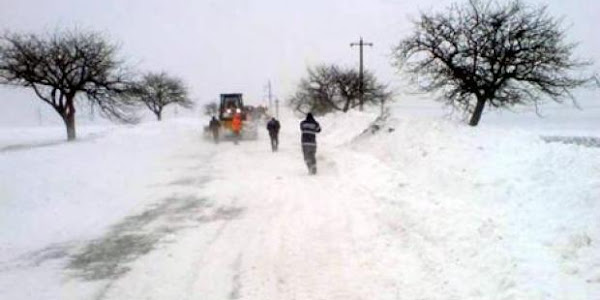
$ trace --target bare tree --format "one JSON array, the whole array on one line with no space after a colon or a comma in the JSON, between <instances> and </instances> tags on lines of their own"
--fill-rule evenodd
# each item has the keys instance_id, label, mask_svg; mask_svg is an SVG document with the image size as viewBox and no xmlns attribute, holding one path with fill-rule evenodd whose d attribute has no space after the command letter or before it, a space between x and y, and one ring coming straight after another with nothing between
<instances>
[{"instance_id":1,"label":"bare tree","mask_svg":"<svg viewBox=\"0 0 600 300\"><path fill-rule=\"evenodd\" d=\"M172 104L178 105L185 108L189 108L193 107L193 103L188 97L187 89L181 80L178 78L170 76L163 72L159 73L149 73L143 76L142 80L132 89L132 94L134 98L144 103L156 116L159 121L162 119L162 113L165 106Z\"/></svg>"},{"instance_id":2,"label":"bare tree","mask_svg":"<svg viewBox=\"0 0 600 300\"><path fill-rule=\"evenodd\" d=\"M415 31L413 35L403 40L394 51L398 66L407 70L422 90L427 92L442 91L444 101L471 114L469 125L477 126L486 103L490 107L504 107L520 104L532 103L536 105L545 96L560 103L566 97L572 97L569 91L585 83L589 79L572 77L568 72L585 64L572 59L572 50L576 45L563 43L565 34L557 20L548 15L546 7L535 8L527 7L519 1L511 1L503 4L471 0L465 5L453 5L446 12L435 14L421 14L420 19L415 22Z\"/></svg>"},{"instance_id":3,"label":"bare tree","mask_svg":"<svg viewBox=\"0 0 600 300\"><path fill-rule=\"evenodd\" d=\"M335 87L333 80L333 74L332 67L321 65L313 69L308 68L308 74L307 78L302 78L296 92L293 97L288 101L293 110L303 113L312 112L316 114L324 114L330 112L335 109L339 109L333 102L333 98L336 94Z\"/></svg>"},{"instance_id":4,"label":"bare tree","mask_svg":"<svg viewBox=\"0 0 600 300\"><path fill-rule=\"evenodd\" d=\"M203 108L204 110L204 114L208 116L216 116L218 113L218 104L215 102L210 102L212 103L205 104Z\"/></svg>"},{"instance_id":5,"label":"bare tree","mask_svg":"<svg viewBox=\"0 0 600 300\"><path fill-rule=\"evenodd\" d=\"M307 77L301 80L296 92L289 102L293 110L303 113L311 112L319 114L322 114L334 111L341 111L346 112L351 109L359 107L360 85L360 78L358 72L353 69L345 69L335 65L320 65L313 69L309 68ZM369 72L365 72L363 78L364 102L368 104L382 103L391 97L391 93L388 92L386 86L378 83L375 77Z\"/></svg>"},{"instance_id":6,"label":"bare tree","mask_svg":"<svg viewBox=\"0 0 600 300\"><path fill-rule=\"evenodd\" d=\"M28 87L32 88L39 98L53 107L63 120L66 126L68 140L76 139L75 122L75 100L81 96L100 108L103 115L110 118L133 123L136 119L133 114L131 102L125 97L128 85L125 79L125 74L121 68L121 62L116 59L116 46L109 43L97 33L57 32L50 36L46 36L18 34L8 34L0 38L0 83Z\"/></svg>"}]
</instances>

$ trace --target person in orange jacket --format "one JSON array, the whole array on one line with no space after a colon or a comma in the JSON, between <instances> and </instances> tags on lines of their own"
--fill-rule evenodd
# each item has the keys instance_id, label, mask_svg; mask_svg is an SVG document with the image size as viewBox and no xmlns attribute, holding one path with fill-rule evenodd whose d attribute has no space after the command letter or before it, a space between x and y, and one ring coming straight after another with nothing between
<instances>
[{"instance_id":1,"label":"person in orange jacket","mask_svg":"<svg viewBox=\"0 0 600 300\"><path fill-rule=\"evenodd\" d=\"M242 117L240 113L236 113L234 116L231 124L232 130L234 134L234 143L237 144L240 138L240 134L242 125Z\"/></svg>"}]
</instances>

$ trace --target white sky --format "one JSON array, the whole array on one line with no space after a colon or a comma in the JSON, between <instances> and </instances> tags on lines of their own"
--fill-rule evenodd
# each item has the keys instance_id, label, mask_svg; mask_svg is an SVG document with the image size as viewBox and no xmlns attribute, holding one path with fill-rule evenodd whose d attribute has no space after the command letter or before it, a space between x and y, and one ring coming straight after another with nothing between
<instances>
[{"instance_id":1,"label":"white sky","mask_svg":"<svg viewBox=\"0 0 600 300\"><path fill-rule=\"evenodd\" d=\"M121 45L121 54L131 66L140 71L166 71L183 79L189 86L192 98L202 103L217 99L218 95L225 92L243 92L247 103L258 104L265 100L267 80L271 80L274 93L283 100L292 93L299 79L305 75L306 67L321 63L335 63L355 67L358 63L358 48L350 48L349 43L357 41L360 36L376 45L365 50L365 65L375 73L381 81L400 88L404 83L390 64L391 48L410 32L410 17L416 17L420 10L443 9L450 1L422 0L418 1L400 0L322 0L286 1L262 0L254 1L232 0L211 1L105 0L100 1L64 0L43 1L23 0L0 0L0 29L21 32L44 33L59 28L79 28L103 32L111 40ZM580 42L577 54L600 62L600 38L597 34L600 1L573 0L569 1L552 0L548 1L532 1L536 3L547 3L555 16L563 16L572 40ZM10 105L0 112L0 125L19 125L35 117L33 111L45 104L36 99L32 92L0 86L0 101L7 101Z\"/></svg>"}]
</instances>

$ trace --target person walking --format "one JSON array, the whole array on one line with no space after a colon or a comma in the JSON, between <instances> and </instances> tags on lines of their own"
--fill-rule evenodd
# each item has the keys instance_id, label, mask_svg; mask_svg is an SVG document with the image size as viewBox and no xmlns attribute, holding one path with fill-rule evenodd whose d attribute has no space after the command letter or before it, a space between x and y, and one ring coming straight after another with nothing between
<instances>
[{"instance_id":1,"label":"person walking","mask_svg":"<svg viewBox=\"0 0 600 300\"><path fill-rule=\"evenodd\" d=\"M234 136L234 143L237 144L239 143L242 125L242 119L241 112L240 114L239 112L235 114L232 120L231 126Z\"/></svg>"},{"instance_id":2,"label":"person walking","mask_svg":"<svg viewBox=\"0 0 600 300\"><path fill-rule=\"evenodd\" d=\"M278 150L278 135L280 128L280 124L278 120L273 117L267 124L267 130L268 130L271 143L272 151L275 152Z\"/></svg>"},{"instance_id":3,"label":"person walking","mask_svg":"<svg viewBox=\"0 0 600 300\"><path fill-rule=\"evenodd\" d=\"M300 127L302 135L301 137L302 149L304 157L305 162L308 168L310 174L314 175L317 171L316 160L316 151L317 147L316 138L316 134L320 132L321 130L319 123L313 117L312 113L308 113L305 120L300 123Z\"/></svg>"},{"instance_id":4,"label":"person walking","mask_svg":"<svg viewBox=\"0 0 600 300\"><path fill-rule=\"evenodd\" d=\"M220 123L216 118L214 115L209 123L209 129L211 130L215 144L217 144L219 141L219 135Z\"/></svg>"}]
</instances>

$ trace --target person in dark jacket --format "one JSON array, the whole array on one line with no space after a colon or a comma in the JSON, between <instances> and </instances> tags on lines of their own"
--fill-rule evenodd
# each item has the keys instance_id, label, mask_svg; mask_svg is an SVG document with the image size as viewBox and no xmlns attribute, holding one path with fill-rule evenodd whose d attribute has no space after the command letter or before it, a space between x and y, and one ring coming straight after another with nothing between
<instances>
[{"instance_id":1,"label":"person in dark jacket","mask_svg":"<svg viewBox=\"0 0 600 300\"><path fill-rule=\"evenodd\" d=\"M215 118L217 117L213 116L209 124L209 129L211 130L215 144L219 142L219 136L220 122Z\"/></svg>"},{"instance_id":2,"label":"person in dark jacket","mask_svg":"<svg viewBox=\"0 0 600 300\"><path fill-rule=\"evenodd\" d=\"M278 120L277 120L273 117L267 124L267 130L268 130L271 143L272 149L273 152L277 151L278 147L278 135L280 128L280 124Z\"/></svg>"},{"instance_id":3,"label":"person in dark jacket","mask_svg":"<svg viewBox=\"0 0 600 300\"><path fill-rule=\"evenodd\" d=\"M308 168L310 174L316 174L317 170L316 163L316 151L317 147L316 138L316 134L320 132L321 130L319 123L313 117L312 113L308 113L305 120L300 123L300 127L302 134L301 140L303 153L305 162Z\"/></svg>"}]
</instances>

